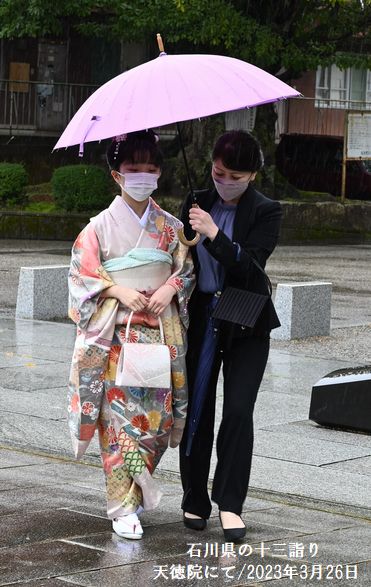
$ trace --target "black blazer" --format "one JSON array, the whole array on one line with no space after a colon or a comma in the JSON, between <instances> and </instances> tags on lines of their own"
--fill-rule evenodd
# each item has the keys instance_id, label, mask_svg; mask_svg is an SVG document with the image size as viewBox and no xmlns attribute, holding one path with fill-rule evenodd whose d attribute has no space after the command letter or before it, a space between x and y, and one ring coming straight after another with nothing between
<instances>
[{"instance_id":1,"label":"black blazer","mask_svg":"<svg viewBox=\"0 0 371 587\"><path fill-rule=\"evenodd\" d=\"M264 269L266 261L273 251L278 241L282 215L282 210L279 202L269 199L249 185L237 204L233 230L232 241L220 230L212 242L207 237L203 243L207 250L225 268L225 279L223 289L230 286L259 293L268 293L268 288L263 273L251 262L251 256L255 258ZM271 306L267 303L253 331L234 324L224 322L221 327L224 333L230 338L269 334L275 322ZM191 321L202 321L202 300L205 295L200 292L196 286L189 307ZM215 189L201 192L197 197L198 205L208 213L219 196ZM181 216L186 236L190 239L194 234L189 224L189 210L192 204L192 198L188 196L182 208ZM191 249L196 275L198 276L200 266L196 247ZM241 249L239 260L236 260L238 248L237 242Z\"/></svg>"}]
</instances>

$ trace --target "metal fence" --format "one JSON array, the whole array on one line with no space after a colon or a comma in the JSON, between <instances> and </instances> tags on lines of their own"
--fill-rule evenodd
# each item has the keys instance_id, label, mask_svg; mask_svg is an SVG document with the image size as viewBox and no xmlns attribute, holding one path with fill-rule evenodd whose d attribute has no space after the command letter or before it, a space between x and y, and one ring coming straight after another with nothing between
<instances>
[{"instance_id":1,"label":"metal fence","mask_svg":"<svg viewBox=\"0 0 371 587\"><path fill-rule=\"evenodd\" d=\"M49 83L33 81L16 81L0 79L0 133L41 135L48 136L58 136L64 129L75 113L86 100L99 86L86 84L75 84ZM176 133L176 125L167 125L157 130L163 139L175 137Z\"/></svg>"},{"instance_id":2,"label":"metal fence","mask_svg":"<svg viewBox=\"0 0 371 587\"><path fill-rule=\"evenodd\" d=\"M33 133L56 135L60 133L78 109L91 94L96 90L97 86L82 84L69 84L26 81L0 80L0 130L14 132L35 134Z\"/></svg>"},{"instance_id":3,"label":"metal fence","mask_svg":"<svg viewBox=\"0 0 371 587\"><path fill-rule=\"evenodd\" d=\"M39 81L16 81L0 79L0 133L33 134L56 136L61 133L78 109L99 86L87 84L48 83ZM330 100L302 97L276 103L277 118L276 135L277 140L283 134L321 135L342 137L344 133L344 115L346 110L371 111L371 102L343 100ZM226 113L226 128L243 128L249 131L254 127L255 109L246 110ZM160 129L161 138L172 137L177 133L174 124Z\"/></svg>"}]
</instances>

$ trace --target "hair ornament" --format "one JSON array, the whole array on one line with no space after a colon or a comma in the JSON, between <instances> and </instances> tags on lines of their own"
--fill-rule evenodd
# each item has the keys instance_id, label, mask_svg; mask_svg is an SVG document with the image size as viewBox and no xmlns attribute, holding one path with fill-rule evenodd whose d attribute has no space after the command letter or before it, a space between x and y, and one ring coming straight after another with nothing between
<instances>
[{"instance_id":1,"label":"hair ornament","mask_svg":"<svg viewBox=\"0 0 371 587\"><path fill-rule=\"evenodd\" d=\"M116 143L114 153L113 160L116 160L117 158L121 142L126 141L127 137L127 134L122 134L120 135L119 135L114 138L114 142Z\"/></svg>"}]
</instances>

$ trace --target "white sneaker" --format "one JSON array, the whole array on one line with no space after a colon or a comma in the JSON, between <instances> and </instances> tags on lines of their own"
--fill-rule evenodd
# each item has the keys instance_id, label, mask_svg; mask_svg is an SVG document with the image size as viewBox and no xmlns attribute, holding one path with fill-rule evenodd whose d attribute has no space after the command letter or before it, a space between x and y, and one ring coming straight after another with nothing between
<instances>
[{"instance_id":1,"label":"white sneaker","mask_svg":"<svg viewBox=\"0 0 371 587\"><path fill-rule=\"evenodd\" d=\"M113 519L113 529L115 533L119 536L124 538L137 540L142 538L143 534L143 530L139 519L136 513L135 513L124 516L119 517Z\"/></svg>"}]
</instances>

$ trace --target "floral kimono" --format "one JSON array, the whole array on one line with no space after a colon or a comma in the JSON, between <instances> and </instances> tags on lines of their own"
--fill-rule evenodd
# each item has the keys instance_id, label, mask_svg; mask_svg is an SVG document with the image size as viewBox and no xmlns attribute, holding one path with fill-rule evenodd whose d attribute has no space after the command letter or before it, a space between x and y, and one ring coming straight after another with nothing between
<instances>
[{"instance_id":1,"label":"floral kimono","mask_svg":"<svg viewBox=\"0 0 371 587\"><path fill-rule=\"evenodd\" d=\"M151 198L141 220L120 196L116 196L111 205L90 221L74 242L69 278L69 316L77 325L77 334L71 368L69 387L68 421L76 457L80 458L84 453L97 427L107 488L108 516L113 518L134 512L141 506L145 509L155 508L162 496L151 476L168 445L169 435L173 426L180 428L186 423L187 391L185 359L186 347L186 329L188 325L187 303L194 285L193 267L187 247L179 241L177 232L182 226L179 220L162 210ZM131 312L116 299L100 297L100 293L116 283L150 295L165 283L173 286L176 293L171 303L161 315L166 343L170 349L172 387L168 389L117 386L115 382L118 360L125 337L125 328ZM157 317L142 310L133 314L129 332L129 342L146 343L160 342Z\"/></svg>"}]
</instances>

